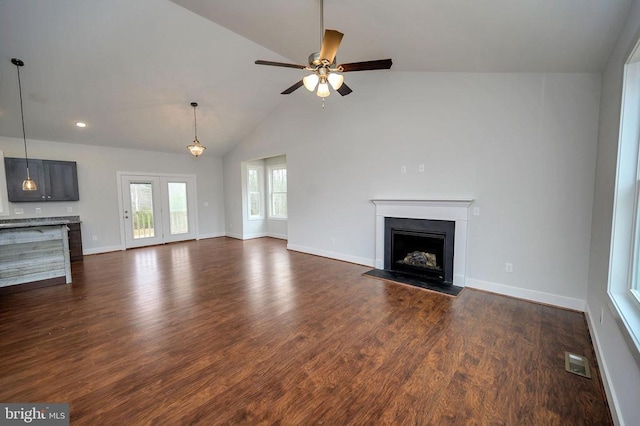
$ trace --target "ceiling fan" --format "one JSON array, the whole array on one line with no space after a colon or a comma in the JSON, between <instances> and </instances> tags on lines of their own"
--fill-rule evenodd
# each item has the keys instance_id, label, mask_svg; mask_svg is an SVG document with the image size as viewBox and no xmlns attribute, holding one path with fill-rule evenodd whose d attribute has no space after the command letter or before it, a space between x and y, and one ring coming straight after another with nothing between
<instances>
[{"instance_id":1,"label":"ceiling fan","mask_svg":"<svg viewBox=\"0 0 640 426\"><path fill-rule=\"evenodd\" d=\"M256 60L254 64L302 69L311 73L285 90L281 94L290 94L304 85L309 91L313 91L317 88L317 96L324 98L330 95L329 85L344 97L353 91L344 82L343 72L363 71L383 69L390 69L392 65L392 59L386 59L340 64L336 64L336 54L344 34L332 29L324 30L323 15L323 0L320 0L320 27L322 39L320 52L312 53L308 59L308 65L302 65L261 60Z\"/></svg>"}]
</instances>

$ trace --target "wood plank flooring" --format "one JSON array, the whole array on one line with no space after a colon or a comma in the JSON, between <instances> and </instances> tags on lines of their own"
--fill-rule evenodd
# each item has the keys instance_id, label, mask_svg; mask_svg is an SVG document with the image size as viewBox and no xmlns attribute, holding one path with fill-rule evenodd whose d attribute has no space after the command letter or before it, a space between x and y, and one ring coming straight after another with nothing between
<instances>
[{"instance_id":1,"label":"wood plank flooring","mask_svg":"<svg viewBox=\"0 0 640 426\"><path fill-rule=\"evenodd\" d=\"M0 296L0 402L70 402L72 424L206 424L330 424L410 424L601 425L612 424L583 314L466 289L457 298L361 276L370 268L285 250L285 242L268 238L240 241L225 237L89 256L73 266L73 284ZM564 350L588 356L594 378L587 379L564 371Z\"/></svg>"}]
</instances>

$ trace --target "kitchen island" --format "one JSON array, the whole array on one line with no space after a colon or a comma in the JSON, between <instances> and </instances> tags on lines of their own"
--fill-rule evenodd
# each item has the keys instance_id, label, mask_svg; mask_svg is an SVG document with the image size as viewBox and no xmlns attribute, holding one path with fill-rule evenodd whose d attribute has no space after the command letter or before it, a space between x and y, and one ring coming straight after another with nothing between
<instances>
[{"instance_id":1,"label":"kitchen island","mask_svg":"<svg viewBox=\"0 0 640 426\"><path fill-rule=\"evenodd\" d=\"M59 284L72 283L71 268L69 249L68 224L80 222L77 216L68 217L9 220L0 221L0 294Z\"/></svg>"}]
</instances>

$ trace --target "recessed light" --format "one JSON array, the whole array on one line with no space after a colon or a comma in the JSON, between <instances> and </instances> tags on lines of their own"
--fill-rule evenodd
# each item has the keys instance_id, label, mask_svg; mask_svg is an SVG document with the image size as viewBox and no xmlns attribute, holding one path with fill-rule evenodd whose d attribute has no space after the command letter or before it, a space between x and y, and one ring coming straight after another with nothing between
<instances>
[{"instance_id":1,"label":"recessed light","mask_svg":"<svg viewBox=\"0 0 640 426\"><path fill-rule=\"evenodd\" d=\"M88 125L86 123L82 122L76 122L75 125L80 128L84 128Z\"/></svg>"}]
</instances>

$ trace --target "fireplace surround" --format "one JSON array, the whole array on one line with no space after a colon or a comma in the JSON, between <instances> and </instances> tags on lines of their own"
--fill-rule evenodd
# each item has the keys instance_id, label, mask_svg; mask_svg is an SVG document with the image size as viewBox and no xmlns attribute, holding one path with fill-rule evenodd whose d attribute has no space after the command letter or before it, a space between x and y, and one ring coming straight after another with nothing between
<instances>
[{"instance_id":1,"label":"fireplace surround","mask_svg":"<svg viewBox=\"0 0 640 426\"><path fill-rule=\"evenodd\" d=\"M371 201L375 204L376 216L375 257L375 269L388 269L385 263L385 239L387 218L398 219L426 219L430 221L436 221L449 222L455 228L455 233L452 237L452 248L450 243L449 248L453 250L453 260L449 266L451 277L442 274L442 280L447 283L462 287L465 286L466 270L468 214L469 207L473 201L472 199L425 199L419 200L397 199L374 199ZM407 229L409 234L423 230ZM418 262L427 261L418 258ZM442 234L436 231L431 234ZM438 235L431 235L435 237L441 237Z\"/></svg>"}]
</instances>

